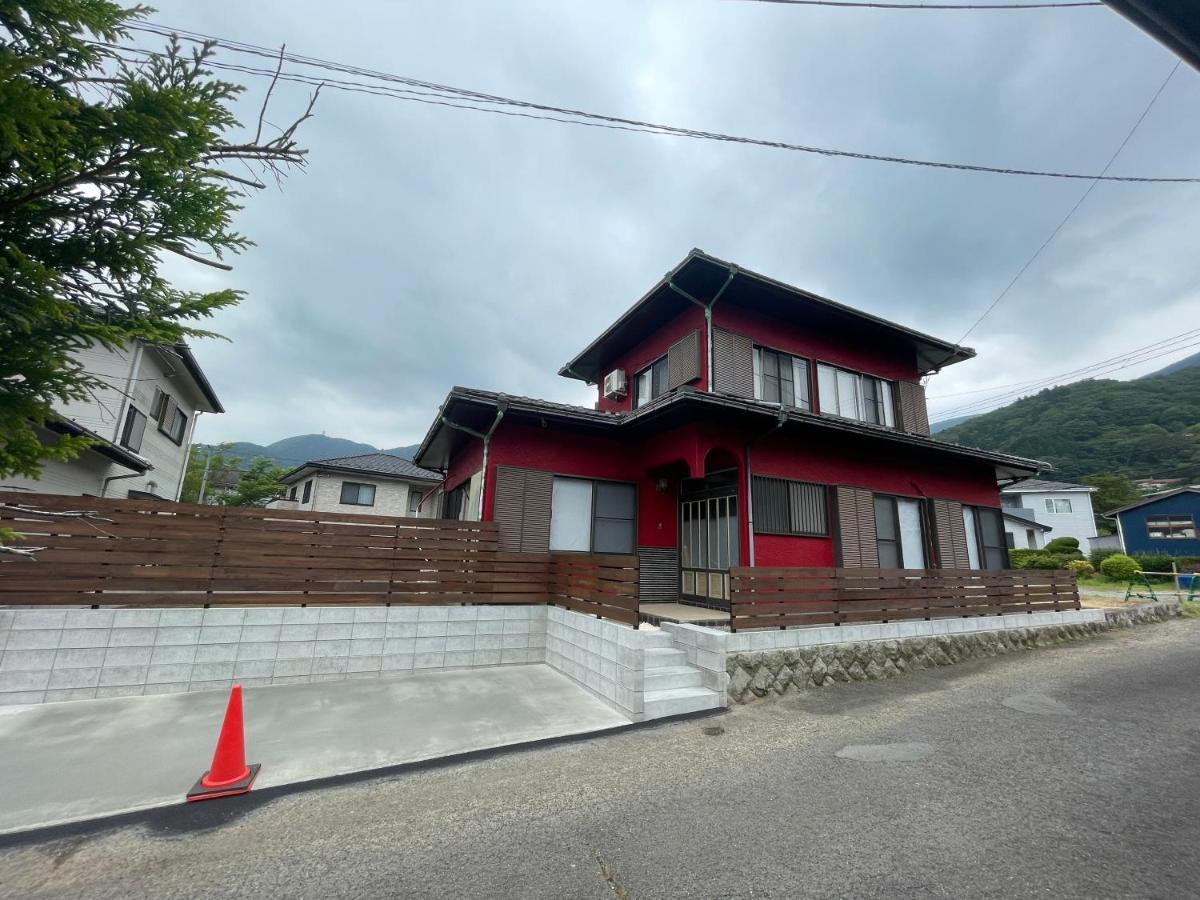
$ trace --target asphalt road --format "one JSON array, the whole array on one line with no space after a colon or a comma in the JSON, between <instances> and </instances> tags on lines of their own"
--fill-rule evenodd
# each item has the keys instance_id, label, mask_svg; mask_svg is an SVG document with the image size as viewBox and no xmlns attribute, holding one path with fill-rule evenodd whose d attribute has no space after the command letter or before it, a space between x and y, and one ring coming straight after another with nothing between
<instances>
[{"instance_id":1,"label":"asphalt road","mask_svg":"<svg viewBox=\"0 0 1200 900\"><path fill-rule=\"evenodd\" d=\"M0 847L0 896L25 898L342 897L486 898L1055 897L1200 897L1200 620L1142 628L1071 645L903 677L885 684L849 685L737 710L729 714L271 799L201 804L120 829Z\"/></svg>"}]
</instances>

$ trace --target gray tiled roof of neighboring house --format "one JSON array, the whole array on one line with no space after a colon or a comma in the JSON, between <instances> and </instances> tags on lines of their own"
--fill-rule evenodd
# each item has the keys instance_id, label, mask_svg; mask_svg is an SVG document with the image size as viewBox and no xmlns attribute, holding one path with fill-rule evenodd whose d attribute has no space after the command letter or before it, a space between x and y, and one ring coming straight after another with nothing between
<instances>
[{"instance_id":1,"label":"gray tiled roof of neighboring house","mask_svg":"<svg viewBox=\"0 0 1200 900\"><path fill-rule=\"evenodd\" d=\"M1003 507L1001 511L1004 517L1010 520L1045 531L1051 531L1052 527L1036 521L1033 511L1025 508L1021 508Z\"/></svg>"},{"instance_id":2,"label":"gray tiled roof of neighboring house","mask_svg":"<svg viewBox=\"0 0 1200 900\"><path fill-rule=\"evenodd\" d=\"M350 470L376 474L396 478L407 478L431 481L440 481L442 477L439 473L418 466L408 460L401 457L383 453L370 453L357 455L316 460L311 460L288 475L307 467L331 468L345 471Z\"/></svg>"},{"instance_id":3,"label":"gray tiled roof of neighboring house","mask_svg":"<svg viewBox=\"0 0 1200 900\"><path fill-rule=\"evenodd\" d=\"M1078 491L1094 492L1096 488L1085 485L1064 482L1035 479L1028 479L1002 489L1002 493L1043 492L1055 492Z\"/></svg>"}]
</instances>

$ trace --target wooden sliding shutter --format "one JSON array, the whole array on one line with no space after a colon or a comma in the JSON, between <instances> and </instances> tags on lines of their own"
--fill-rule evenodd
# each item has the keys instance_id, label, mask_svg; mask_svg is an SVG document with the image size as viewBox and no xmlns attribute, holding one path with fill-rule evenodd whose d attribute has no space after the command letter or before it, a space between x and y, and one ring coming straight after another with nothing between
<instances>
[{"instance_id":1,"label":"wooden sliding shutter","mask_svg":"<svg viewBox=\"0 0 1200 900\"><path fill-rule=\"evenodd\" d=\"M699 331L693 331L669 347L667 356L668 382L668 389L677 388L699 378L701 373Z\"/></svg>"},{"instance_id":2,"label":"wooden sliding shutter","mask_svg":"<svg viewBox=\"0 0 1200 900\"><path fill-rule=\"evenodd\" d=\"M967 539L961 502L942 499L935 499L930 501L939 561L942 568L951 568L966 569L970 568Z\"/></svg>"},{"instance_id":3,"label":"wooden sliding shutter","mask_svg":"<svg viewBox=\"0 0 1200 900\"><path fill-rule=\"evenodd\" d=\"M930 430L924 386L918 383L902 381L899 384L901 422L903 428L906 432L926 435L930 435Z\"/></svg>"},{"instance_id":4,"label":"wooden sliding shutter","mask_svg":"<svg viewBox=\"0 0 1200 900\"><path fill-rule=\"evenodd\" d=\"M754 394L753 344L751 338L714 327L713 332L713 360L712 389L716 392L752 398Z\"/></svg>"},{"instance_id":5,"label":"wooden sliding shutter","mask_svg":"<svg viewBox=\"0 0 1200 900\"><path fill-rule=\"evenodd\" d=\"M836 503L840 557L840 565L844 567L878 567L879 563L877 539L874 511L874 498L872 492L864 489L840 486L836 490Z\"/></svg>"},{"instance_id":6,"label":"wooden sliding shutter","mask_svg":"<svg viewBox=\"0 0 1200 900\"><path fill-rule=\"evenodd\" d=\"M553 476L548 472L498 465L496 472L494 518L498 526L501 550L508 552L547 552L549 545L552 485Z\"/></svg>"}]
</instances>

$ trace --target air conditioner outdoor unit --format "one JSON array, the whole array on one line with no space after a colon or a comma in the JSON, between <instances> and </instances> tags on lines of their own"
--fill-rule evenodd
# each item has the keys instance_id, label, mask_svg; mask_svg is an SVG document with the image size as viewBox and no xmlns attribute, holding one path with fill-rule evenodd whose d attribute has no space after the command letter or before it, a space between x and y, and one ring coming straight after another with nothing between
<instances>
[{"instance_id":1,"label":"air conditioner outdoor unit","mask_svg":"<svg viewBox=\"0 0 1200 900\"><path fill-rule=\"evenodd\" d=\"M626 372L622 369L615 369L604 376L603 393L606 398L611 399L622 399L626 394Z\"/></svg>"}]
</instances>

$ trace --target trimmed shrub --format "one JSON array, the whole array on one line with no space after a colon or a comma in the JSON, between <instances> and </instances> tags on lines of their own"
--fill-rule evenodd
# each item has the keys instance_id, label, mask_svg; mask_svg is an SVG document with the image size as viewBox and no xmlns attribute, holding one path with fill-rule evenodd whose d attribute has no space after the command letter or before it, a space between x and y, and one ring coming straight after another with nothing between
<instances>
[{"instance_id":1,"label":"trimmed shrub","mask_svg":"<svg viewBox=\"0 0 1200 900\"><path fill-rule=\"evenodd\" d=\"M1088 558L1091 563L1096 569L1100 569L1102 563L1106 559L1112 556L1121 554L1122 551L1118 549L1106 548L1093 550L1089 555Z\"/></svg>"},{"instance_id":2,"label":"trimmed shrub","mask_svg":"<svg viewBox=\"0 0 1200 900\"><path fill-rule=\"evenodd\" d=\"M1067 560L1060 554L1052 554L1039 551L1029 551L1015 559L1010 550L1010 562L1015 569L1031 569L1046 570L1061 569L1066 566Z\"/></svg>"},{"instance_id":3,"label":"trimmed shrub","mask_svg":"<svg viewBox=\"0 0 1200 900\"><path fill-rule=\"evenodd\" d=\"M1081 559L1070 560L1066 564L1066 568L1075 574L1077 578L1082 577L1086 577L1094 574L1095 570L1089 561Z\"/></svg>"},{"instance_id":4,"label":"trimmed shrub","mask_svg":"<svg viewBox=\"0 0 1200 900\"><path fill-rule=\"evenodd\" d=\"M1162 572L1171 573L1172 564L1178 565L1178 559L1168 554L1156 553L1149 553L1145 554L1133 554L1132 557L1138 562L1139 568L1147 572Z\"/></svg>"},{"instance_id":5,"label":"trimmed shrub","mask_svg":"<svg viewBox=\"0 0 1200 900\"><path fill-rule=\"evenodd\" d=\"M1045 551L1053 553L1070 553L1079 551L1079 539L1072 537L1064 536L1055 538L1048 542L1045 546Z\"/></svg>"},{"instance_id":6,"label":"trimmed shrub","mask_svg":"<svg viewBox=\"0 0 1200 900\"><path fill-rule=\"evenodd\" d=\"M1131 557L1123 554L1111 555L1100 564L1100 571L1105 577L1117 581L1129 581L1135 576L1139 569L1137 561Z\"/></svg>"}]
</instances>

